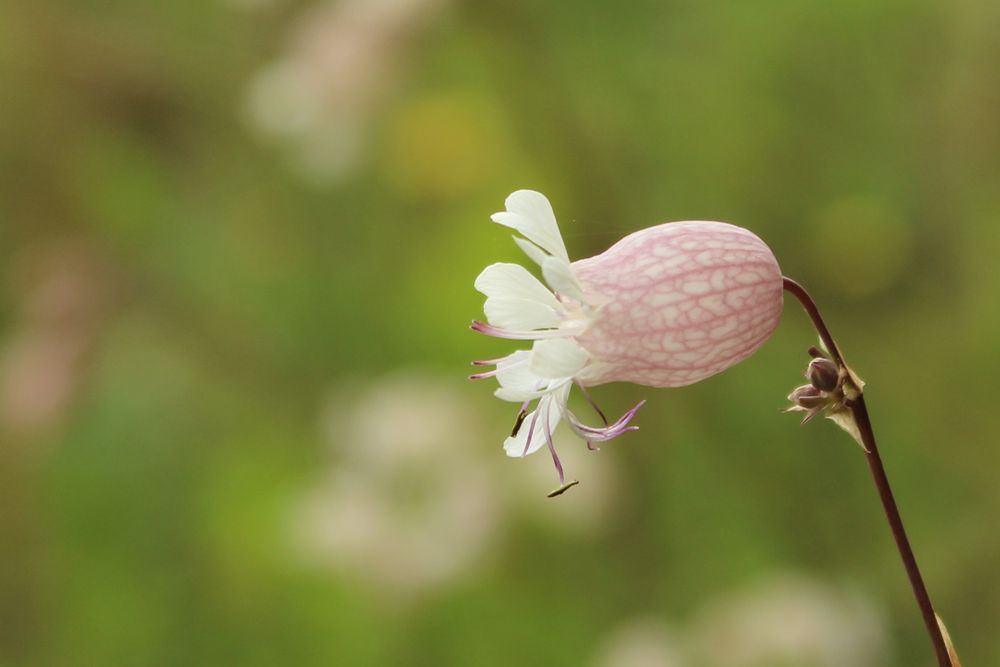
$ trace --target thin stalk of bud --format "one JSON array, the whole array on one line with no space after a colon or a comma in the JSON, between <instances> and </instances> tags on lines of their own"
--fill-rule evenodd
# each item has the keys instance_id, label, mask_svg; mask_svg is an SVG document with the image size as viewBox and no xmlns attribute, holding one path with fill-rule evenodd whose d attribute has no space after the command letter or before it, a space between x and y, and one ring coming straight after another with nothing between
<instances>
[{"instance_id":1,"label":"thin stalk of bud","mask_svg":"<svg viewBox=\"0 0 1000 667\"><path fill-rule=\"evenodd\" d=\"M806 290L795 281L786 277L782 279L784 289L796 297L810 318L843 381L843 409L834 420L860 441L887 519L931 641L934 647L940 667L960 667L952 660L949 648L950 642L946 642L907 536L877 447L873 430L863 395L863 382L849 368L820 314L817 306ZM816 372L824 376L818 378L808 377L815 387L817 381L828 383L828 369ZM809 367L821 360L823 355L812 354L812 347L809 354L815 358Z\"/></svg>"}]
</instances>

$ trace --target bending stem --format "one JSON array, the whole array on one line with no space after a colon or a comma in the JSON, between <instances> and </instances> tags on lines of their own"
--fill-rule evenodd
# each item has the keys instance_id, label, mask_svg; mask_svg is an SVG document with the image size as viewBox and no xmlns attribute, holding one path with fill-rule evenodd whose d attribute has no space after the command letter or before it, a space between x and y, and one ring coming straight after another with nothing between
<instances>
[{"instance_id":1,"label":"bending stem","mask_svg":"<svg viewBox=\"0 0 1000 667\"><path fill-rule=\"evenodd\" d=\"M908 539L877 447L870 419L861 389L857 387L858 395L847 403L866 449L865 455L887 519L907 574L927 630L935 650L940 667L953 667L935 612ZM819 312L818 308L806 290L796 282L786 277L784 281L784 289L795 296L808 314L827 349L839 367L846 368L839 350ZM849 373L847 381L853 381Z\"/></svg>"}]
</instances>

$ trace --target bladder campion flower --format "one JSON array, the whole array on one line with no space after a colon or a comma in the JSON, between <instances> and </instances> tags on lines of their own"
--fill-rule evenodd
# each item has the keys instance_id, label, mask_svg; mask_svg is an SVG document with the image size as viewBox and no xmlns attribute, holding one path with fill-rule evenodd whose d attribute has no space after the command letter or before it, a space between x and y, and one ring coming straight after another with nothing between
<instances>
[{"instance_id":1,"label":"bladder campion flower","mask_svg":"<svg viewBox=\"0 0 1000 667\"><path fill-rule=\"evenodd\" d=\"M629 424L644 400L613 423L598 427L584 425L566 406L572 384L583 388L619 380L654 387L678 387L693 383L729 368L757 350L777 326L782 308L783 277L773 253L757 236L745 229L721 222L693 221L664 223L630 234L599 255L571 263L549 200L537 191L519 190L506 198L505 211L494 214L491 220L518 232L513 241L540 267L545 284L519 264L499 263L488 266L475 280L475 288L487 296L484 307L488 323L473 320L472 329L491 336L534 341L531 350L519 350L503 358L472 363L496 369L471 375L473 379L497 377L497 397L522 404L518 419L503 448L510 457L523 457L547 445L563 484L565 475L552 443L552 432L562 418L591 447L637 428ZM528 413L532 401L538 405Z\"/></svg>"}]
</instances>

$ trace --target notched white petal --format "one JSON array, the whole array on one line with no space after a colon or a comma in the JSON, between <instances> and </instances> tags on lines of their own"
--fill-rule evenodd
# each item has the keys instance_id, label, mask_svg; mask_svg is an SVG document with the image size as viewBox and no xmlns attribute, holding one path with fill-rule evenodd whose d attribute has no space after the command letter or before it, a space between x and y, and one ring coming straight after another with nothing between
<instances>
[{"instance_id":1,"label":"notched white petal","mask_svg":"<svg viewBox=\"0 0 1000 667\"><path fill-rule=\"evenodd\" d=\"M540 341L534 344L528 366L529 372L539 377L552 379L565 378L572 378L586 365L589 359L589 355L579 344L567 338Z\"/></svg>"},{"instance_id":2,"label":"notched white petal","mask_svg":"<svg viewBox=\"0 0 1000 667\"><path fill-rule=\"evenodd\" d=\"M486 267L475 280L474 288L489 297L516 298L529 300L544 304L556 309L560 308L559 302L548 288L525 268L519 264L507 263L496 263Z\"/></svg>"},{"instance_id":3,"label":"notched white petal","mask_svg":"<svg viewBox=\"0 0 1000 667\"><path fill-rule=\"evenodd\" d=\"M518 190L505 199L506 211L494 214L491 218L494 222L514 229L549 253L568 261L568 255L551 206L547 198L540 193L529 190Z\"/></svg>"},{"instance_id":4,"label":"notched white petal","mask_svg":"<svg viewBox=\"0 0 1000 667\"><path fill-rule=\"evenodd\" d=\"M549 286L558 293L562 294L583 303L584 299L583 292L569 262L556 257L547 257L542 264L542 273Z\"/></svg>"},{"instance_id":5,"label":"notched white petal","mask_svg":"<svg viewBox=\"0 0 1000 667\"><path fill-rule=\"evenodd\" d=\"M488 297L484 305L484 311L490 324L495 326L514 331L530 331L538 329L550 329L559 327L561 319L560 314L551 306L532 300L520 298L496 297Z\"/></svg>"},{"instance_id":6,"label":"notched white petal","mask_svg":"<svg viewBox=\"0 0 1000 667\"><path fill-rule=\"evenodd\" d=\"M543 264L548 255L535 244L527 240L513 235L513 239L518 246L529 258L540 266Z\"/></svg>"}]
</instances>

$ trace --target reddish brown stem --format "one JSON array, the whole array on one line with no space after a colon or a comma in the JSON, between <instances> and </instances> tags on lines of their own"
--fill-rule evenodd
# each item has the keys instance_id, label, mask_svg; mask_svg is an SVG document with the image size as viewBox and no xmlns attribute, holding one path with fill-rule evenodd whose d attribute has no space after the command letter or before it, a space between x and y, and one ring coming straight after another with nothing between
<instances>
[{"instance_id":1,"label":"reddish brown stem","mask_svg":"<svg viewBox=\"0 0 1000 667\"><path fill-rule=\"evenodd\" d=\"M886 516L929 636L934 647L940 667L953 667L935 612L908 539L877 446L861 387L856 387L858 396L848 401L847 405L852 413L866 451L865 455ZM794 280L784 277L784 289L795 296L808 314L827 349L840 368L846 368L842 355L820 314L818 308L806 290Z\"/></svg>"}]
</instances>

